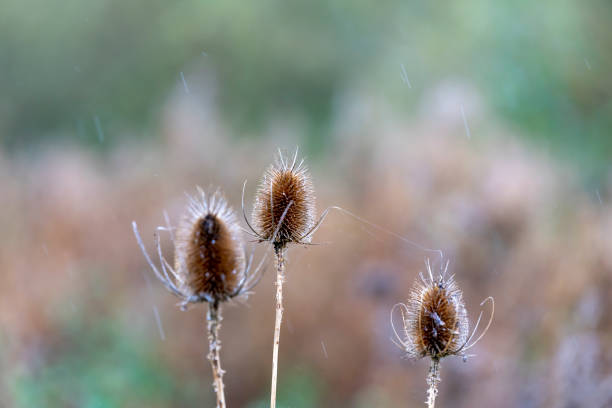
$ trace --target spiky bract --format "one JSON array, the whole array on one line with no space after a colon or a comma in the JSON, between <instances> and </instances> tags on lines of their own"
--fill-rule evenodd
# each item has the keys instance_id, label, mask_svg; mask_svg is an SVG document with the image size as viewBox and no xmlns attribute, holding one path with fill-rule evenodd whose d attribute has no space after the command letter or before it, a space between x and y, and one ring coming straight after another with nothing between
<instances>
[{"instance_id":1,"label":"spiky bract","mask_svg":"<svg viewBox=\"0 0 612 408\"><path fill-rule=\"evenodd\" d=\"M241 236L241 230L235 214L219 191L208 196L202 189L198 188L199 195L195 197L189 197L189 205L176 234L175 263L175 269L177 273L181 291L190 299L210 302L226 300L238 294L245 280L246 266L244 247Z\"/></svg>"},{"instance_id":2,"label":"spiky bract","mask_svg":"<svg viewBox=\"0 0 612 408\"><path fill-rule=\"evenodd\" d=\"M308 172L302 161L297 165L295 156L291 164L283 159L280 153L276 163L268 168L259 186L256 196L253 212L253 217L257 234L264 240L271 241L276 248L282 248L288 243L304 243L310 241L310 233L315 224L315 204L314 189Z\"/></svg>"},{"instance_id":3,"label":"spiky bract","mask_svg":"<svg viewBox=\"0 0 612 408\"><path fill-rule=\"evenodd\" d=\"M411 291L404 318L405 339L402 343L409 357L418 358L428 356L436 361L445 356L461 354L468 338L469 324L461 290L457 286L452 275L447 279L444 272L434 279L429 262L427 265L429 278L424 278L421 274L421 279L417 281Z\"/></svg>"}]
</instances>

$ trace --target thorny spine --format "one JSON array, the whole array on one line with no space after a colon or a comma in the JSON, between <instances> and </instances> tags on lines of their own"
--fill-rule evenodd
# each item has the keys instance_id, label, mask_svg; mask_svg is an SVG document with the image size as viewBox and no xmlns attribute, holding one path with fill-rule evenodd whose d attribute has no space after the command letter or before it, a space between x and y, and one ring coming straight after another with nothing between
<instances>
[{"instance_id":1,"label":"thorny spine","mask_svg":"<svg viewBox=\"0 0 612 408\"><path fill-rule=\"evenodd\" d=\"M219 338L219 331L222 319L220 305L218 301L215 301L209 304L209 308L207 316L207 320L209 347L209 352L207 356L211 364L213 376L213 384L216 394L217 408L226 408L224 389L224 384L223 379L224 371L221 367L220 356L221 342Z\"/></svg>"}]
</instances>

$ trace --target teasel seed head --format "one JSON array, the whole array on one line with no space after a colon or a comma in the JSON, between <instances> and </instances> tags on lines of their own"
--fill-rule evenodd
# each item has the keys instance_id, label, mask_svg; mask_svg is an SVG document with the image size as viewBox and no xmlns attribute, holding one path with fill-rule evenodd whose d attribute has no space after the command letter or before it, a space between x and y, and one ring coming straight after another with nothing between
<instances>
[{"instance_id":1,"label":"teasel seed head","mask_svg":"<svg viewBox=\"0 0 612 408\"><path fill-rule=\"evenodd\" d=\"M236 215L219 191L208 196L202 189L198 188L199 198L189 197L189 204L183 219L176 232L175 249L175 270L178 277L179 289L187 299L213 302L226 300L240 293L245 280L246 268L245 252L242 237L242 233Z\"/></svg>"},{"instance_id":2,"label":"teasel seed head","mask_svg":"<svg viewBox=\"0 0 612 408\"><path fill-rule=\"evenodd\" d=\"M477 339L472 341L482 317L482 310L473 329L469 334L469 324L467 312L465 308L462 293L454 281L454 276L447 277L448 261L436 278L432 272L430 261L426 260L428 277L424 277L422 273L410 293L409 299L407 304L400 303L395 305L391 312L391 325L395 335L395 343L405 351L408 357L415 359L426 357L431 358L430 369L427 378L428 389L426 403L429 408L434 408L440 380L439 363L443 357L454 355L461 356L466 361L467 357L466 352L480 341L488 330L492 322L494 314L494 301L492 297L486 298L481 304L491 301L491 315L487 325ZM398 335L393 322L393 312L398 306L402 312L403 336Z\"/></svg>"},{"instance_id":3,"label":"teasel seed head","mask_svg":"<svg viewBox=\"0 0 612 408\"><path fill-rule=\"evenodd\" d=\"M314 190L310 176L302 160L297 164L297 149L291 163L285 160L280 152L275 163L268 168L259 186L256 196L253 212L253 218L255 222L255 232L262 241L271 241L276 250L283 248L289 243L308 243L315 224L315 216L316 212Z\"/></svg>"},{"instance_id":4,"label":"teasel seed head","mask_svg":"<svg viewBox=\"0 0 612 408\"><path fill-rule=\"evenodd\" d=\"M428 259L426 263L428 275L427 279L421 274L411 291L407 305L401 304L404 329L404 337L399 339L400 344L410 358L420 358L428 356L435 361L449 355L461 355L468 341L469 324L461 290L457 287L453 276L446 277L448 263L438 276L434 277Z\"/></svg>"},{"instance_id":5,"label":"teasel seed head","mask_svg":"<svg viewBox=\"0 0 612 408\"><path fill-rule=\"evenodd\" d=\"M491 314L486 326L474 341L472 340L478 329L483 315L482 310L470 334L469 329L469 322L467 312L464 305L463 296L454 279L454 275L447 277L448 261L444 266L438 276L434 278L428 258L426 264L428 277L424 277L422 273L412 289L407 304L399 303L394 306L391 311L391 325L395 335L394 342L407 353L407 357L416 359L428 356L435 362L446 356L457 355L467 359L466 352L477 344L484 336L490 327L493 320L495 309L494 298L489 296L481 302L480 307L489 301L491 305ZM393 322L393 313L398 306L402 313L403 332L401 336L397 331Z\"/></svg>"},{"instance_id":6,"label":"teasel seed head","mask_svg":"<svg viewBox=\"0 0 612 408\"><path fill-rule=\"evenodd\" d=\"M459 353L468 336L468 318L461 292L455 283L452 277L447 280L442 276L429 282L418 283L411 293L408 308L409 312L408 317L409 337L413 339L412 349L408 352L414 356L428 356L435 359Z\"/></svg>"},{"instance_id":7,"label":"teasel seed head","mask_svg":"<svg viewBox=\"0 0 612 408\"><path fill-rule=\"evenodd\" d=\"M447 277L448 261L444 266L438 276L434 277L429 260L426 261L428 276L424 277L422 273L412 289L407 304L400 303L395 305L391 312L391 323L395 336L396 344L406 352L408 357L416 359L428 356L434 361L438 361L445 356L456 355L467 358L466 352L474 346L484 337L492 322L494 315L494 301L493 297L488 297L479 305L483 306L487 302L491 302L491 314L486 326L475 340L472 340L479 326L483 314L482 310L470 334L468 316L464 305L463 296L454 279L454 275ZM398 306L402 312L403 336L398 334L393 323L393 312Z\"/></svg>"}]
</instances>

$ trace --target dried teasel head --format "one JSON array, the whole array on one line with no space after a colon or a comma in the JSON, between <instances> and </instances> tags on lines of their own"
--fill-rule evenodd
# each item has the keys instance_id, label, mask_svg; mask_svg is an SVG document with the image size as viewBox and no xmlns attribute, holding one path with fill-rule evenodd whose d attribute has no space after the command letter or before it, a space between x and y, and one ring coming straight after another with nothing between
<instances>
[{"instance_id":1,"label":"dried teasel head","mask_svg":"<svg viewBox=\"0 0 612 408\"><path fill-rule=\"evenodd\" d=\"M292 161L286 160L280 152L275 163L268 168L259 186L256 196L253 212L255 227L253 231L260 240L271 242L277 250L283 248L289 243L308 243L315 228L315 202L314 191L310 176L302 160L298 164L297 159L297 149Z\"/></svg>"},{"instance_id":2,"label":"dried teasel head","mask_svg":"<svg viewBox=\"0 0 612 408\"><path fill-rule=\"evenodd\" d=\"M398 304L402 311L403 329L403 337L395 331L397 343L407 353L408 357L417 359L427 356L436 361L450 355L458 355L466 358L465 352L476 344L484 335L490 326L493 316L493 311L489 321L483 332L475 341L471 342L480 322L482 315L482 311L470 335L468 315L464 305L463 296L455 281L453 276L447 277L448 261L437 277L435 278L428 259L426 263L428 277L422 275L410 292L408 304ZM493 304L493 298L489 297L481 305L490 300Z\"/></svg>"},{"instance_id":3,"label":"dried teasel head","mask_svg":"<svg viewBox=\"0 0 612 408\"><path fill-rule=\"evenodd\" d=\"M188 196L189 204L175 235L166 215L166 227L158 227L158 231L169 231L175 246L175 263L174 268L163 258L158 233L155 238L162 273L150 259L138 232L136 224L133 223L134 232L145 257L159 280L173 293L183 299L182 306L185 307L189 303L203 302L218 303L248 292L258 281L263 259L255 270L251 273L252 257L246 259L241 230L236 215L219 190L210 195L198 187L198 195L194 197Z\"/></svg>"},{"instance_id":4,"label":"dried teasel head","mask_svg":"<svg viewBox=\"0 0 612 408\"><path fill-rule=\"evenodd\" d=\"M427 356L438 359L445 356L459 353L468 336L468 316L464 304L462 293L457 286L452 277L446 280L442 274L436 278L430 275L430 280L423 280L415 285L410 294L408 305L408 312L405 320L411 345L406 349L412 357L422 357ZM431 273L430 264L427 269Z\"/></svg>"},{"instance_id":5,"label":"dried teasel head","mask_svg":"<svg viewBox=\"0 0 612 408\"><path fill-rule=\"evenodd\" d=\"M199 199L190 198L187 210L176 232L175 251L175 269L179 278L181 291L189 297L197 297L208 300L225 300L238 294L245 278L246 264L244 246L242 239L242 233L235 213L220 193L216 192L208 197L203 190L199 189Z\"/></svg>"}]
</instances>

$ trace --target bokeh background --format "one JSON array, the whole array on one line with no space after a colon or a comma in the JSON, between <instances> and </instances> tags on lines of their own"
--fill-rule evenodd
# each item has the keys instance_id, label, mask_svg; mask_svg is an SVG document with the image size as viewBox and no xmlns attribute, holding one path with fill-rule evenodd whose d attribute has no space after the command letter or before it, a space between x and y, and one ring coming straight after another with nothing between
<instances>
[{"instance_id":1,"label":"bokeh background","mask_svg":"<svg viewBox=\"0 0 612 408\"><path fill-rule=\"evenodd\" d=\"M206 348L204 304L181 313L174 298L155 281L132 235L131 222L136 220L151 251L155 227L164 223L163 212L176 224L194 187L221 186L237 210L244 179L248 213L257 181L280 147L292 153L298 145L312 172L319 209L338 204L377 226L332 210L314 239L322 245L290 248L285 321L281 337L279 394L282 407L424 407L427 361L408 361L391 341L390 309L406 298L427 256L438 266L439 256L422 248L442 249L463 292L473 323L485 296L496 297L495 323L467 362L451 358L442 361L441 407L612 407L612 222L612 4L603 0L482 1L443 2L285 1L237 2L153 1L2 0L0 18L0 403L1 407L189 407L214 405ZM247 302L226 306L221 336L229 407L267 407L273 327L273 274L269 269ZM163 251L172 259L172 245L166 236ZM266 247L249 243L259 259Z\"/></svg>"}]
</instances>

